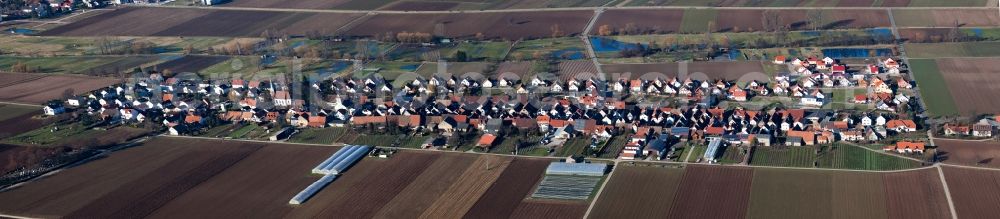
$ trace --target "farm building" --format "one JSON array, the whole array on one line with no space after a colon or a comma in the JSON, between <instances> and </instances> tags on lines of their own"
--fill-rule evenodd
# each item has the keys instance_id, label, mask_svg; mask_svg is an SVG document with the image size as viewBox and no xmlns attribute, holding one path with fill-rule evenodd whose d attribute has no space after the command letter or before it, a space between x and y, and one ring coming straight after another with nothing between
<instances>
[{"instance_id":1,"label":"farm building","mask_svg":"<svg viewBox=\"0 0 1000 219\"><path fill-rule=\"evenodd\" d=\"M560 199L583 200L588 199L592 194L595 188L602 179L608 165L604 163L584 163L552 162L547 169L545 176L532 195L531 198Z\"/></svg>"},{"instance_id":2,"label":"farm building","mask_svg":"<svg viewBox=\"0 0 1000 219\"><path fill-rule=\"evenodd\" d=\"M289 200L289 204L297 205L301 204L318 192L329 183L336 179L337 175L341 174L348 168L358 161L371 150L372 147L368 146L347 146L342 148L325 160L316 166L311 172L315 174L323 174L325 176L310 185Z\"/></svg>"},{"instance_id":3,"label":"farm building","mask_svg":"<svg viewBox=\"0 0 1000 219\"><path fill-rule=\"evenodd\" d=\"M719 154L720 152L724 151L723 139L719 138L708 138L709 142L708 148L705 152L704 156L703 157L704 159L711 162L716 160L716 158Z\"/></svg>"},{"instance_id":4,"label":"farm building","mask_svg":"<svg viewBox=\"0 0 1000 219\"><path fill-rule=\"evenodd\" d=\"M608 165L604 163L576 163L556 162L552 162L549 166L546 171L546 175L571 175L594 176L603 176Z\"/></svg>"}]
</instances>

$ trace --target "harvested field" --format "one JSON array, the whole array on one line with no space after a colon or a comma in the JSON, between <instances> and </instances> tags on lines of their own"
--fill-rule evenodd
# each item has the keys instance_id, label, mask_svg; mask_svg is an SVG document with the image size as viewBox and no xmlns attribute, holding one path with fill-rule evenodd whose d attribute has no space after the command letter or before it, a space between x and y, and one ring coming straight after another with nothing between
<instances>
[{"instance_id":1,"label":"harvested field","mask_svg":"<svg viewBox=\"0 0 1000 219\"><path fill-rule=\"evenodd\" d=\"M360 184L355 184L347 188L348 193L340 195L336 201L312 203L313 204L325 205L325 209L313 217L322 218L334 218L338 217L353 218L369 218L373 216L411 183L415 179L420 176L432 162L440 156L435 153L412 153L408 154L398 154L365 177ZM345 175L354 172L349 170Z\"/></svg>"},{"instance_id":2,"label":"harvested field","mask_svg":"<svg viewBox=\"0 0 1000 219\"><path fill-rule=\"evenodd\" d=\"M339 28L363 14L349 13L319 13L230 10L131 7L126 7L111 12L88 18L41 33L40 35L82 36L105 36L109 35L120 36L228 36L259 37L266 29L275 34L303 35L307 31L313 31L323 34L332 34ZM164 17L167 19L148 19L148 17ZM244 22L250 20L256 22Z\"/></svg>"},{"instance_id":3,"label":"harvested field","mask_svg":"<svg viewBox=\"0 0 1000 219\"><path fill-rule=\"evenodd\" d=\"M457 38L472 38L480 32L485 39L505 39L510 40L542 38L556 36L574 36L582 32L593 13L592 11L546 11L542 12L504 12L425 14L382 14L366 17L355 26L343 34L350 36L369 37L383 35L387 33L413 32L428 33L438 36Z\"/></svg>"},{"instance_id":4,"label":"harvested field","mask_svg":"<svg viewBox=\"0 0 1000 219\"><path fill-rule=\"evenodd\" d=\"M22 168L35 166L45 159L55 155L60 154L63 148L51 147L34 147L0 144L0 174L5 174L18 169Z\"/></svg>"},{"instance_id":5,"label":"harvested field","mask_svg":"<svg viewBox=\"0 0 1000 219\"><path fill-rule=\"evenodd\" d=\"M543 175L546 168L553 160L543 159L515 159L504 171L497 180L493 184L465 214L464 218L511 218L512 214L523 204L525 199Z\"/></svg>"},{"instance_id":6,"label":"harvested field","mask_svg":"<svg viewBox=\"0 0 1000 219\"><path fill-rule=\"evenodd\" d=\"M949 209L942 185L936 169L934 168L902 172L886 173L883 177L885 185L887 199L886 204L888 211L889 218L911 219L916 218L950 218ZM913 204L919 199L920 204Z\"/></svg>"},{"instance_id":7,"label":"harvested field","mask_svg":"<svg viewBox=\"0 0 1000 219\"><path fill-rule=\"evenodd\" d=\"M586 202L571 202L561 201L539 200L529 200L521 203L513 213L510 218L557 218L574 219L583 218L588 206Z\"/></svg>"},{"instance_id":8,"label":"harvested field","mask_svg":"<svg viewBox=\"0 0 1000 219\"><path fill-rule=\"evenodd\" d=\"M700 33L706 31L709 23L713 23L715 27L713 31L720 32L751 32L764 30L765 12L772 11L778 16L780 24L794 30L812 30L813 25L809 24L808 15L812 11L803 9L771 9L767 10L759 9L616 9L603 12L591 33L598 34L601 26L608 25L612 34L624 34L628 35L658 33ZM822 10L822 23L815 26L819 29L849 29L879 27L890 27L887 11L872 9L852 9L850 10Z\"/></svg>"},{"instance_id":9,"label":"harvested field","mask_svg":"<svg viewBox=\"0 0 1000 219\"><path fill-rule=\"evenodd\" d=\"M657 34L674 33L680 31L682 18L685 11L682 9L664 9L660 10L652 9L638 9L634 10L609 10L602 13L590 34L600 34L601 27L607 25L608 29L614 34Z\"/></svg>"},{"instance_id":10,"label":"harvested field","mask_svg":"<svg viewBox=\"0 0 1000 219\"><path fill-rule=\"evenodd\" d=\"M1000 171L993 170L980 170L968 168L950 167L943 167L943 172L947 181L948 187L953 200L957 216L961 218L988 218L1000 214L1000 208L996 208L996 203L1000 203Z\"/></svg>"},{"instance_id":11,"label":"harvested field","mask_svg":"<svg viewBox=\"0 0 1000 219\"><path fill-rule=\"evenodd\" d=\"M947 84L948 90L952 96L959 113L966 115L977 115L981 113L994 113L1000 106L1000 101L994 101L1000 99L1000 86L996 86L1000 81L1000 74L996 74L1000 69L1000 58L947 58L937 60L937 65Z\"/></svg>"},{"instance_id":12,"label":"harvested field","mask_svg":"<svg viewBox=\"0 0 1000 219\"><path fill-rule=\"evenodd\" d=\"M164 29L181 24L190 20L210 14L213 10L186 9L150 8L132 7L125 7L87 18L65 25L42 32L38 35L51 36L151 36ZM156 17L162 19L149 19L149 17Z\"/></svg>"},{"instance_id":13,"label":"harvested field","mask_svg":"<svg viewBox=\"0 0 1000 219\"><path fill-rule=\"evenodd\" d=\"M4 213L42 217L60 217L74 215L88 217L128 216L137 217L145 216L189 189L241 160L259 148L259 144L238 143L234 144L222 144L218 141L190 140L160 138L147 141L143 145L121 151L83 165L64 170L55 175L26 184L14 189L0 193L0 210Z\"/></svg>"},{"instance_id":14,"label":"harvested field","mask_svg":"<svg viewBox=\"0 0 1000 219\"><path fill-rule=\"evenodd\" d=\"M567 81L571 79L583 80L590 79L596 77L599 72L597 68L592 61L586 61L581 60L577 61L563 61L558 64L558 77L563 80Z\"/></svg>"},{"instance_id":15,"label":"harvested field","mask_svg":"<svg viewBox=\"0 0 1000 219\"><path fill-rule=\"evenodd\" d=\"M618 165L614 174L603 190L600 198L596 201L590 216L592 218L663 218L670 214L670 208L665 206L672 206L684 169L678 168L649 167L635 166L626 166Z\"/></svg>"},{"instance_id":16,"label":"harvested field","mask_svg":"<svg viewBox=\"0 0 1000 219\"><path fill-rule=\"evenodd\" d=\"M512 157L503 157L484 155L478 158L451 186L450 188L435 201L422 213L420 217L429 218L445 218L450 216L465 215L488 189L499 177L509 165L512 161Z\"/></svg>"},{"instance_id":17,"label":"harvested field","mask_svg":"<svg viewBox=\"0 0 1000 219\"><path fill-rule=\"evenodd\" d=\"M235 0L224 4L224 6L231 7L263 8L279 8L302 9L331 9L337 6L352 0L315 0L293 1L258 0Z\"/></svg>"},{"instance_id":18,"label":"harvested field","mask_svg":"<svg viewBox=\"0 0 1000 219\"><path fill-rule=\"evenodd\" d=\"M748 218L886 218L887 210L885 206L885 198L882 178L879 173L831 171L797 170L765 168L755 168L754 172L752 192Z\"/></svg>"},{"instance_id":19,"label":"harvested field","mask_svg":"<svg viewBox=\"0 0 1000 219\"><path fill-rule=\"evenodd\" d=\"M998 14L996 9L985 9L893 9L893 15L896 20L899 27L942 27L946 28L955 27L991 27L1000 26L1000 14Z\"/></svg>"},{"instance_id":20,"label":"harvested field","mask_svg":"<svg viewBox=\"0 0 1000 219\"><path fill-rule=\"evenodd\" d=\"M126 57L110 63L105 64L86 70L86 74L95 76L112 75L123 72L130 71L145 64L151 63L159 60L159 57L153 56L136 56L134 57Z\"/></svg>"},{"instance_id":21,"label":"harvested field","mask_svg":"<svg viewBox=\"0 0 1000 219\"><path fill-rule=\"evenodd\" d=\"M453 184L470 165L476 160L477 156L469 154L450 154L440 156L435 162L427 166L425 172L413 180L406 188L401 191L378 212L373 216L376 218L403 218L421 214L424 211Z\"/></svg>"},{"instance_id":22,"label":"harvested field","mask_svg":"<svg viewBox=\"0 0 1000 219\"><path fill-rule=\"evenodd\" d=\"M834 209L831 209L832 183L831 175L827 171L793 170L763 168L754 170L751 197L747 218L819 218L832 215Z\"/></svg>"},{"instance_id":23,"label":"harvested field","mask_svg":"<svg viewBox=\"0 0 1000 219\"><path fill-rule=\"evenodd\" d=\"M120 187L92 201L69 214L65 217L74 218L93 217L98 218L134 218L145 217L190 189L209 179L233 165L259 149L260 145L239 145L224 149L214 153L190 151L184 154L182 159L175 159L158 168L150 169L147 176L121 185Z\"/></svg>"},{"instance_id":24,"label":"harvested field","mask_svg":"<svg viewBox=\"0 0 1000 219\"><path fill-rule=\"evenodd\" d=\"M1000 42L986 41L984 42L965 42L943 43L908 43L904 45L906 47L907 55L911 58L932 58L963 57L995 57L1000 56Z\"/></svg>"},{"instance_id":25,"label":"harvested field","mask_svg":"<svg viewBox=\"0 0 1000 219\"><path fill-rule=\"evenodd\" d=\"M992 167L996 168L1000 166L1000 151L1000 143L994 142L985 142L941 139L937 138L934 142L937 146L938 159L944 163L960 165Z\"/></svg>"},{"instance_id":26,"label":"harvested field","mask_svg":"<svg viewBox=\"0 0 1000 219\"><path fill-rule=\"evenodd\" d=\"M45 75L41 74L17 73L0 73L0 87L4 87L17 84L23 83L45 77Z\"/></svg>"},{"instance_id":27,"label":"harvested field","mask_svg":"<svg viewBox=\"0 0 1000 219\"><path fill-rule=\"evenodd\" d=\"M609 75L609 78L648 79L654 79L658 78L663 79L670 77L678 77L681 81L688 77L701 80L720 79L744 81L758 80L759 81L768 81L769 77L764 72L763 65L759 62L688 62L684 63L666 63L644 64L610 64L602 65L603 72Z\"/></svg>"},{"instance_id":28,"label":"harvested field","mask_svg":"<svg viewBox=\"0 0 1000 219\"><path fill-rule=\"evenodd\" d=\"M753 172L750 168L693 165L686 167L682 180L678 184L678 188L682 188L675 195L667 217L672 218L737 218L746 216L750 198L751 181ZM718 206L726 206L721 208Z\"/></svg>"},{"instance_id":29,"label":"harvested field","mask_svg":"<svg viewBox=\"0 0 1000 219\"><path fill-rule=\"evenodd\" d=\"M0 124L0 139L18 135L19 134L40 128L54 120L52 119L39 119L34 117L42 114L41 109L36 109L36 111L18 115L2 120Z\"/></svg>"},{"instance_id":30,"label":"harvested field","mask_svg":"<svg viewBox=\"0 0 1000 219\"><path fill-rule=\"evenodd\" d=\"M434 2L412 1L401 1L382 8L379 10L402 11L445 11L454 8L460 4L457 2Z\"/></svg>"},{"instance_id":31,"label":"harvested field","mask_svg":"<svg viewBox=\"0 0 1000 219\"><path fill-rule=\"evenodd\" d=\"M879 173L851 172L832 172L832 198L831 205L833 218L887 218L886 195L883 179L883 174Z\"/></svg>"},{"instance_id":32,"label":"harvested field","mask_svg":"<svg viewBox=\"0 0 1000 219\"><path fill-rule=\"evenodd\" d=\"M533 62L523 61L521 62L503 62L498 65L496 72L500 77L509 78L515 78L525 80L529 80L534 74L532 69L533 67Z\"/></svg>"},{"instance_id":33,"label":"harvested field","mask_svg":"<svg viewBox=\"0 0 1000 219\"><path fill-rule=\"evenodd\" d=\"M108 78L79 76L73 75L52 75L27 82L11 85L0 88L0 100L24 103L41 104L54 99L62 98L62 94L66 91L71 89L74 96L82 94L118 83L119 79Z\"/></svg>"},{"instance_id":34,"label":"harvested field","mask_svg":"<svg viewBox=\"0 0 1000 219\"><path fill-rule=\"evenodd\" d=\"M155 68L160 71L169 70L174 73L196 73L203 69L207 68L230 59L228 56L201 56L189 55L176 59L172 60L156 65Z\"/></svg>"}]
</instances>

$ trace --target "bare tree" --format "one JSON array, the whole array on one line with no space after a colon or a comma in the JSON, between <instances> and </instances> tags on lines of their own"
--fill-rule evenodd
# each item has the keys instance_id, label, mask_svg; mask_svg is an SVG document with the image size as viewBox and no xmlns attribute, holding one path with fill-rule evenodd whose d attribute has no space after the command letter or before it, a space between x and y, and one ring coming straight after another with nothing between
<instances>
[{"instance_id":1,"label":"bare tree","mask_svg":"<svg viewBox=\"0 0 1000 219\"><path fill-rule=\"evenodd\" d=\"M817 30L821 28L824 23L825 23L824 12L822 9L814 9L807 12L807 18L809 23L813 30Z\"/></svg>"}]
</instances>

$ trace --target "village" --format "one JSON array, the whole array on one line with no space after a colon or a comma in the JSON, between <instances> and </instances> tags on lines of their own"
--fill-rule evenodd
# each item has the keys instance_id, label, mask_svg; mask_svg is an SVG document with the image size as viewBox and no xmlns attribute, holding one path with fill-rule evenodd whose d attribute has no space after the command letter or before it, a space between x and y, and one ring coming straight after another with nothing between
<instances>
[{"instance_id":1,"label":"village","mask_svg":"<svg viewBox=\"0 0 1000 219\"><path fill-rule=\"evenodd\" d=\"M676 150L687 144L708 145L699 162L717 162L726 147L777 146L808 146L847 142L883 145L885 151L903 154L922 154L928 145L925 126L920 115L921 106L913 98L914 84L907 80L898 61L888 58L852 69L829 58L786 59L778 55L772 65L787 66L789 72L779 74L769 81L694 80L690 78L612 79L581 78L568 80L535 78L525 79L447 76L443 74L403 82L401 87L376 75L365 78L334 78L321 81L291 82L289 77L260 80L188 80L163 75L154 71L140 74L124 83L65 100L51 101L44 109L46 116L72 112L79 120L98 121L105 125L152 125L170 135L201 135L212 128L228 124L253 124L264 127L267 141L284 141L306 130L332 127L349 128L360 134L395 134L428 136L419 144L422 149L457 150L463 145L475 144L462 150L482 152L494 151L500 142L510 138L514 146L499 153L520 154L530 147L536 156L551 156L569 141L587 146L576 156L596 156L596 152L610 150L623 160L665 160L681 156ZM990 138L997 127L997 120L985 119L980 124L948 124L943 127L946 135L967 135ZM608 149L610 138L622 135L628 136L624 145ZM825 108L835 101L856 106L850 110ZM767 98L792 98L790 102L767 102ZM645 97L667 97L659 101L634 101ZM400 146L401 142L389 142L379 146Z\"/></svg>"}]
</instances>

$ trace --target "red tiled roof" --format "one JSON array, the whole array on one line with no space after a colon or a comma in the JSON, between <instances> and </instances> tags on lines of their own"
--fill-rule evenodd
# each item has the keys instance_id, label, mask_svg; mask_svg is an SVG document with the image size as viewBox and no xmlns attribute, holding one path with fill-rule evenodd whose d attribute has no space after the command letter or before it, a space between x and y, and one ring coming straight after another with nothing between
<instances>
[{"instance_id":1,"label":"red tiled roof","mask_svg":"<svg viewBox=\"0 0 1000 219\"><path fill-rule=\"evenodd\" d=\"M491 147L496 138L496 136L492 134L484 134L480 139L478 142L477 146L486 148Z\"/></svg>"}]
</instances>

